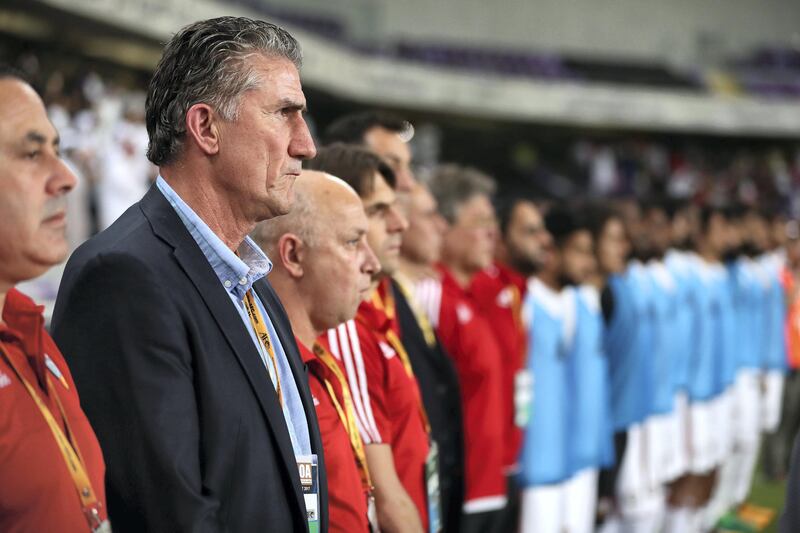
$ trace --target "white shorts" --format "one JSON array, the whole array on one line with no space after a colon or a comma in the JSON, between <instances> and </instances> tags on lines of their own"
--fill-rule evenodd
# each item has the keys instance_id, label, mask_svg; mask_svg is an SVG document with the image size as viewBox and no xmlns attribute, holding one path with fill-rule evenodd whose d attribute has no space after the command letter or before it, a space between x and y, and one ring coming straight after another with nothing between
<instances>
[{"instance_id":1,"label":"white shorts","mask_svg":"<svg viewBox=\"0 0 800 533\"><path fill-rule=\"evenodd\" d=\"M715 409L712 400L689 404L689 469L691 473L698 475L706 474L714 468L717 452L714 424Z\"/></svg>"},{"instance_id":2,"label":"white shorts","mask_svg":"<svg viewBox=\"0 0 800 533\"><path fill-rule=\"evenodd\" d=\"M523 489L521 496L520 533L561 533L565 528L567 516L567 500L566 485L569 481L559 484L536 486Z\"/></svg>"},{"instance_id":3,"label":"white shorts","mask_svg":"<svg viewBox=\"0 0 800 533\"><path fill-rule=\"evenodd\" d=\"M770 370L763 373L764 387L762 399L762 429L767 433L776 431L779 425L781 417L783 391L785 375L782 371L774 370Z\"/></svg>"},{"instance_id":4,"label":"white shorts","mask_svg":"<svg viewBox=\"0 0 800 533\"><path fill-rule=\"evenodd\" d=\"M571 533L592 533L594 529L597 502L598 472L597 468L589 468L579 472L566 482L565 487L566 508L565 529Z\"/></svg>"},{"instance_id":5,"label":"white shorts","mask_svg":"<svg viewBox=\"0 0 800 533\"><path fill-rule=\"evenodd\" d=\"M713 420L713 427L716 433L716 448L714 454L714 461L716 465L720 465L724 463L733 451L735 434L734 429L735 405L735 389L732 385L711 401L714 415Z\"/></svg>"},{"instance_id":6,"label":"white shorts","mask_svg":"<svg viewBox=\"0 0 800 533\"><path fill-rule=\"evenodd\" d=\"M757 447L760 439L761 423L760 417L761 411L760 370L747 368L740 370L737 376L735 384L735 412L733 420L734 441L737 448L746 449Z\"/></svg>"},{"instance_id":7,"label":"white shorts","mask_svg":"<svg viewBox=\"0 0 800 533\"><path fill-rule=\"evenodd\" d=\"M671 469L674 462L675 449L672 440L676 423L676 413L670 413L653 415L644 422L644 438L646 447L647 473L649 477L648 483L652 486L659 485L671 480Z\"/></svg>"},{"instance_id":8,"label":"white shorts","mask_svg":"<svg viewBox=\"0 0 800 533\"><path fill-rule=\"evenodd\" d=\"M682 476L688 471L689 465L689 444L688 440L689 424L689 406L687 393L680 391L675 394L674 408L671 418L671 422L669 427L670 433L667 438L672 449L671 457L672 461L666 468L666 480L673 480Z\"/></svg>"},{"instance_id":9,"label":"white shorts","mask_svg":"<svg viewBox=\"0 0 800 533\"><path fill-rule=\"evenodd\" d=\"M645 423L629 427L626 446L618 477L616 491L620 514L623 518L627 517L647 515L659 510L663 505L664 499L663 484L653 484L649 469L649 463L647 459L647 449L645 439Z\"/></svg>"}]
</instances>

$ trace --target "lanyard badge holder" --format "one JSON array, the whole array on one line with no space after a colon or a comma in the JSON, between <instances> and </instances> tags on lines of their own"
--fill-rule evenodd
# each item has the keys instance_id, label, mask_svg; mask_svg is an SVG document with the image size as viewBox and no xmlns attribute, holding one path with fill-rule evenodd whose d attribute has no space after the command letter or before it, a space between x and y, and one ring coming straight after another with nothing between
<instances>
[{"instance_id":1,"label":"lanyard badge holder","mask_svg":"<svg viewBox=\"0 0 800 533\"><path fill-rule=\"evenodd\" d=\"M312 348L315 355L336 379L339 384L342 393L342 397L340 401L330 381L326 377L321 376L336 411L349 437L351 448L354 454L363 486L367 499L367 517L371 533L380 533L374 494L374 488L372 484L363 443L360 436L355 419L354 409L352 399L347 382L338 365L331 354L319 343L315 343Z\"/></svg>"},{"instance_id":2,"label":"lanyard badge holder","mask_svg":"<svg viewBox=\"0 0 800 533\"><path fill-rule=\"evenodd\" d=\"M442 529L441 506L441 493L439 475L439 460L438 445L431 435L431 429L425 408L420 397L419 404L419 410L429 441L429 451L425 461L424 474L426 485L427 505L429 520L429 533L439 533ZM386 336L392 346L399 357L408 375L415 379L409 357L401 341L392 330L388 330Z\"/></svg>"},{"instance_id":3,"label":"lanyard badge holder","mask_svg":"<svg viewBox=\"0 0 800 533\"><path fill-rule=\"evenodd\" d=\"M9 355L0 346L0 355L8 364L22 383L39 410L48 426L54 439L58 446L65 464L71 476L82 507L83 512L92 533L111 533L110 521L101 519L99 511L102 503L98 501L87 472L85 464L70 427L69 420L58 395L48 374L45 381L48 392L54 399L62 416L67 433L65 434L49 408L40 397L39 394L18 369Z\"/></svg>"},{"instance_id":4,"label":"lanyard badge holder","mask_svg":"<svg viewBox=\"0 0 800 533\"><path fill-rule=\"evenodd\" d=\"M424 475L426 486L427 506L429 521L429 533L440 533L442 529L441 504L441 492L439 476L439 460L438 445L431 435L431 429L425 408L420 397L419 402L419 410L429 441L429 450L424 467ZM384 334L398 356L408 376L416 381L410 359L400 339L392 329L388 329ZM386 293L386 302L382 301L376 291L373 297L373 304L384 311L390 319L394 318L395 306L391 292Z\"/></svg>"},{"instance_id":5,"label":"lanyard badge holder","mask_svg":"<svg viewBox=\"0 0 800 533\"><path fill-rule=\"evenodd\" d=\"M319 502L318 461L316 453L311 455L297 456L296 458L299 475L306 508L309 533L318 533L320 529Z\"/></svg>"},{"instance_id":6,"label":"lanyard badge holder","mask_svg":"<svg viewBox=\"0 0 800 533\"><path fill-rule=\"evenodd\" d=\"M425 465L425 475L427 498L427 502L429 521L429 533L439 533L442 529L441 504L441 493L439 477L439 456L437 442L430 438L430 446Z\"/></svg>"},{"instance_id":7,"label":"lanyard badge holder","mask_svg":"<svg viewBox=\"0 0 800 533\"><path fill-rule=\"evenodd\" d=\"M516 427L524 429L530 421L532 408L534 397L534 375L527 369L522 369L517 372L514 377L514 405L515 409L514 416L514 420Z\"/></svg>"}]
</instances>

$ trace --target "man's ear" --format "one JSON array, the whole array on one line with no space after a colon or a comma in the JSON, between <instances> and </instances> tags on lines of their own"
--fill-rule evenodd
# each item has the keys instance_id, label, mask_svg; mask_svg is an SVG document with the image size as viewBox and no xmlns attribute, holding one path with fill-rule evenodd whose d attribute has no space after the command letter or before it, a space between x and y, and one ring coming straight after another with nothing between
<instances>
[{"instance_id":1,"label":"man's ear","mask_svg":"<svg viewBox=\"0 0 800 533\"><path fill-rule=\"evenodd\" d=\"M202 103L196 103L187 110L186 117L186 134L203 153L207 155L215 155L219 152L220 136L219 125L220 117L208 104Z\"/></svg>"},{"instance_id":2,"label":"man's ear","mask_svg":"<svg viewBox=\"0 0 800 533\"><path fill-rule=\"evenodd\" d=\"M307 252L307 248L304 243L297 235L290 233L286 233L280 237L278 244L278 249L280 256L280 260L284 268L291 277L296 278L300 278L304 275L303 262Z\"/></svg>"}]
</instances>

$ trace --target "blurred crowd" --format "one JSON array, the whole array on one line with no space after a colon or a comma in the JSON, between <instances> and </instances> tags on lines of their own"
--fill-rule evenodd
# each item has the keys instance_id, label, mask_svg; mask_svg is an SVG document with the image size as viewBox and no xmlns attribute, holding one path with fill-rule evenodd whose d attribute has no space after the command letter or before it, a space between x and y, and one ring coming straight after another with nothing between
<instances>
[{"instance_id":1,"label":"blurred crowd","mask_svg":"<svg viewBox=\"0 0 800 533\"><path fill-rule=\"evenodd\" d=\"M701 139L650 139L639 134L613 139L577 135L554 146L552 141L524 141L510 152L511 165L524 189L544 198L611 198L663 196L715 203L733 202L760 206L796 216L800 213L800 147L786 141L747 143L732 139L705 142ZM26 50L9 58L9 63L19 67L42 93L52 119L61 132L65 155L79 175L81 186L73 197L71 241L75 247L89 236L105 228L128 206L141 197L149 184L155 179L156 171L143 157L147 139L144 124L144 86L134 77L120 75L117 70L98 73L84 60L72 58L70 69L54 61L44 61L41 52ZM440 161L428 156L424 162L426 171ZM482 165L465 152L461 159L471 164ZM430 125L417 124L421 131Z\"/></svg>"}]
</instances>

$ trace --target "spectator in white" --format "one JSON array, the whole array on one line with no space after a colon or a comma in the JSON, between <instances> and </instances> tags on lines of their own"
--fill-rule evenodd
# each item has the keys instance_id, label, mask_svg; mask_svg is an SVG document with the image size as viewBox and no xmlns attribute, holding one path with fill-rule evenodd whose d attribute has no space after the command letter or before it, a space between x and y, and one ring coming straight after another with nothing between
<instances>
[{"instance_id":1,"label":"spectator in white","mask_svg":"<svg viewBox=\"0 0 800 533\"><path fill-rule=\"evenodd\" d=\"M148 141L148 137L144 122L144 95L132 92L123 99L123 118L113 126L104 149L98 153L97 167L99 180L97 186L99 230L104 229L117 219L125 210L143 197L156 175L155 167L145 157Z\"/></svg>"}]
</instances>

